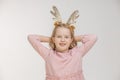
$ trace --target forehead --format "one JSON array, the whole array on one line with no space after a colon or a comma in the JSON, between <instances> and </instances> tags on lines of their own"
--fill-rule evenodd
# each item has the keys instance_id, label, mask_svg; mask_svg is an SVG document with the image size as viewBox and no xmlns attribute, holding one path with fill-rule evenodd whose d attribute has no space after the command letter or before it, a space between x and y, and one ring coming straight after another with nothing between
<instances>
[{"instance_id":1,"label":"forehead","mask_svg":"<svg viewBox=\"0 0 120 80\"><path fill-rule=\"evenodd\" d=\"M70 35L70 30L68 28L62 27L58 27L56 30L56 35Z\"/></svg>"}]
</instances>

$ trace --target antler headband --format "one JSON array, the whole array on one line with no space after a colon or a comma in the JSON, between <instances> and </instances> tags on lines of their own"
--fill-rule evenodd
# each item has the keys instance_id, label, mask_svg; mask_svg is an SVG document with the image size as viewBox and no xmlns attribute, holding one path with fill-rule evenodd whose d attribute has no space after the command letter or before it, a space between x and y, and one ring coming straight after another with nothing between
<instances>
[{"instance_id":1,"label":"antler headband","mask_svg":"<svg viewBox=\"0 0 120 80\"><path fill-rule=\"evenodd\" d=\"M73 24L77 22L75 20L80 16L78 15L79 11L77 10L75 10L71 15L68 20L67 23L63 23L65 24L72 28L72 29L76 28L71 24ZM62 19L58 10L55 5L54 7L53 5L53 11L50 11L53 16L54 16L53 20L55 20L55 23L61 24L62 22L63 24Z\"/></svg>"}]
</instances>

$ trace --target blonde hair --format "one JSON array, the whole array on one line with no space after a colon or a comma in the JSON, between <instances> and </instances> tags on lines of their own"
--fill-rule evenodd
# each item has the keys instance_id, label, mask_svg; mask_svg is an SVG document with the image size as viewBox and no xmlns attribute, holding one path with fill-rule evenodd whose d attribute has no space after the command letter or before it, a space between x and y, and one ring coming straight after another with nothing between
<instances>
[{"instance_id":1,"label":"blonde hair","mask_svg":"<svg viewBox=\"0 0 120 80\"><path fill-rule=\"evenodd\" d=\"M76 46L77 46L77 41L75 41L74 36L74 26L71 26L64 23L59 22L55 22L54 24L55 28L53 30L50 40L49 46L54 50L55 50L56 46L55 47L55 43L54 43L52 38L55 37L56 31L59 27L63 27L69 29L70 30L71 38L73 38L73 40L69 47L69 49L71 49Z\"/></svg>"}]
</instances>

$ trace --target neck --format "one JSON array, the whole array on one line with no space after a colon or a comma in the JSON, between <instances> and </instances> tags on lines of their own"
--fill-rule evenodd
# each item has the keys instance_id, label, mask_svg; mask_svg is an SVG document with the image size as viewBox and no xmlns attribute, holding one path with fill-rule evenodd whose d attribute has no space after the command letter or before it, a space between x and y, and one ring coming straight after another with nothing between
<instances>
[{"instance_id":1,"label":"neck","mask_svg":"<svg viewBox=\"0 0 120 80\"><path fill-rule=\"evenodd\" d=\"M68 50L62 51L56 50L57 52L66 53L70 51Z\"/></svg>"}]
</instances>

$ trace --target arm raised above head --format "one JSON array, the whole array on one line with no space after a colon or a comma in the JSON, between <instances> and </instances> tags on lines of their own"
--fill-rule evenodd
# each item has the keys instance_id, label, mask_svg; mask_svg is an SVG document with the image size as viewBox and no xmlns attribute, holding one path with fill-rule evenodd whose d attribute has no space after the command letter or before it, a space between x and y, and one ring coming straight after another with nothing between
<instances>
[{"instance_id":1,"label":"arm raised above head","mask_svg":"<svg viewBox=\"0 0 120 80\"><path fill-rule=\"evenodd\" d=\"M28 40L34 49L45 59L48 55L49 53L49 49L45 47L45 46L40 43L43 42L48 42L49 44L50 38L49 37L40 35L31 34L27 36Z\"/></svg>"},{"instance_id":2,"label":"arm raised above head","mask_svg":"<svg viewBox=\"0 0 120 80\"><path fill-rule=\"evenodd\" d=\"M84 54L86 53L91 49L97 40L97 36L92 34L87 34L89 35L83 35L75 36L75 40L78 42L82 42L82 46L80 46L80 51L82 51L82 56L86 55Z\"/></svg>"},{"instance_id":3,"label":"arm raised above head","mask_svg":"<svg viewBox=\"0 0 120 80\"><path fill-rule=\"evenodd\" d=\"M50 40L50 37L39 35L31 34L29 35L28 36L28 40L31 41L35 39L41 42L48 42L49 44Z\"/></svg>"}]
</instances>

